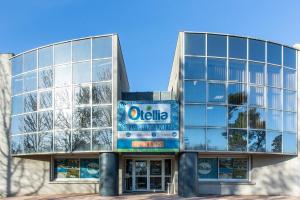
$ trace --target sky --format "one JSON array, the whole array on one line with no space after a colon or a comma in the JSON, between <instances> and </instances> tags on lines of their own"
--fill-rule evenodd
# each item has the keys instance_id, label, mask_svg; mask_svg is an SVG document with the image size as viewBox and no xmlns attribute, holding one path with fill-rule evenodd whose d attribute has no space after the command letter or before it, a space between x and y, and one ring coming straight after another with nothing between
<instances>
[{"instance_id":1,"label":"sky","mask_svg":"<svg viewBox=\"0 0 300 200\"><path fill-rule=\"evenodd\" d=\"M119 35L130 85L131 91L162 91L167 89L177 39L179 31L192 31L226 33L260 38L290 45L300 42L300 0L105 0L18 0L0 0L0 53L20 53L41 46L56 42L88 36L115 33Z\"/></svg>"}]
</instances>

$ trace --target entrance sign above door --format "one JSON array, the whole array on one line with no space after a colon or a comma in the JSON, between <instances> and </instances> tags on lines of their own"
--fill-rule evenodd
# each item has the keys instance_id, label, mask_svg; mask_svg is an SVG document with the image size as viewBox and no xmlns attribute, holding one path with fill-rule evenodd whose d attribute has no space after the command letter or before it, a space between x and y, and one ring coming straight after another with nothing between
<instances>
[{"instance_id":1,"label":"entrance sign above door","mask_svg":"<svg viewBox=\"0 0 300 200\"><path fill-rule=\"evenodd\" d=\"M179 151L179 106L177 102L172 100L166 101L120 101L118 105L118 136L117 147L119 152L175 152Z\"/></svg>"}]
</instances>

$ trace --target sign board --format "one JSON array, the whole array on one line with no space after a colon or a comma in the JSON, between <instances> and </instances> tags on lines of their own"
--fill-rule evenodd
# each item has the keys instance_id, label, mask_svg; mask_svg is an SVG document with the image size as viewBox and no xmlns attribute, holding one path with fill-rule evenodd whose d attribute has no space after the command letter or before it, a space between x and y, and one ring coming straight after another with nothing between
<instances>
[{"instance_id":1,"label":"sign board","mask_svg":"<svg viewBox=\"0 0 300 200\"><path fill-rule=\"evenodd\" d=\"M177 102L172 100L167 101L120 101L118 105L118 138L117 145L118 151L125 152L177 152L179 149L179 106Z\"/></svg>"}]
</instances>

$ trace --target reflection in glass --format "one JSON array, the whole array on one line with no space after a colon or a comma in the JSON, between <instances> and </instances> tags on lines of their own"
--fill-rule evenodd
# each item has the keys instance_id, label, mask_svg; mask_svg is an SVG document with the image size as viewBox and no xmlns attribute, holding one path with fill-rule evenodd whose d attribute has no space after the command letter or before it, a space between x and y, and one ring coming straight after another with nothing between
<instances>
[{"instance_id":1,"label":"reflection in glass","mask_svg":"<svg viewBox=\"0 0 300 200\"><path fill-rule=\"evenodd\" d=\"M27 112L32 112L37 110L37 94L35 93L28 93L24 95L24 111Z\"/></svg>"},{"instance_id":2,"label":"reflection in glass","mask_svg":"<svg viewBox=\"0 0 300 200\"><path fill-rule=\"evenodd\" d=\"M205 55L205 35L203 34L199 34L185 33L185 55Z\"/></svg>"},{"instance_id":3,"label":"reflection in glass","mask_svg":"<svg viewBox=\"0 0 300 200\"><path fill-rule=\"evenodd\" d=\"M23 97L21 94L20 96L16 96L12 97L12 113L13 115L22 113L24 108L23 104L24 106L24 102Z\"/></svg>"},{"instance_id":4,"label":"reflection in glass","mask_svg":"<svg viewBox=\"0 0 300 200\"><path fill-rule=\"evenodd\" d=\"M267 152L281 152L282 144L282 136L281 132L273 131L268 131L267 134L267 140L266 144L267 148Z\"/></svg>"},{"instance_id":5,"label":"reflection in glass","mask_svg":"<svg viewBox=\"0 0 300 200\"><path fill-rule=\"evenodd\" d=\"M250 87L250 96L249 105L252 106L264 106L264 89L263 87L251 86Z\"/></svg>"},{"instance_id":6,"label":"reflection in glass","mask_svg":"<svg viewBox=\"0 0 300 200\"><path fill-rule=\"evenodd\" d=\"M294 70L289 69L285 68L284 67L283 76L283 87L290 90L296 90L296 71Z\"/></svg>"},{"instance_id":7,"label":"reflection in glass","mask_svg":"<svg viewBox=\"0 0 300 200\"><path fill-rule=\"evenodd\" d=\"M93 38L92 51L93 59L98 58L103 58L112 57L112 38L110 37L100 37L98 38Z\"/></svg>"},{"instance_id":8,"label":"reflection in glass","mask_svg":"<svg viewBox=\"0 0 300 200\"><path fill-rule=\"evenodd\" d=\"M281 130L282 128L282 112L280 111L274 110L270 110L269 108L268 112L267 125L267 129L277 130Z\"/></svg>"},{"instance_id":9,"label":"reflection in glass","mask_svg":"<svg viewBox=\"0 0 300 200\"><path fill-rule=\"evenodd\" d=\"M227 55L227 37L225 36L220 35L216 35L208 34L207 37L207 52L208 56L226 57Z\"/></svg>"},{"instance_id":10,"label":"reflection in glass","mask_svg":"<svg viewBox=\"0 0 300 200\"><path fill-rule=\"evenodd\" d=\"M226 120L227 111L225 106L207 106L207 126L226 126L227 123ZM216 117L217 116L219 117Z\"/></svg>"},{"instance_id":11,"label":"reflection in glass","mask_svg":"<svg viewBox=\"0 0 300 200\"><path fill-rule=\"evenodd\" d=\"M58 108L67 108L71 107L71 88L58 88L56 89L55 90L55 107Z\"/></svg>"},{"instance_id":12,"label":"reflection in glass","mask_svg":"<svg viewBox=\"0 0 300 200\"><path fill-rule=\"evenodd\" d=\"M249 83L260 85L263 85L264 83L264 67L265 65L260 63L250 62L249 63L249 75L248 73L249 77L248 76L249 80Z\"/></svg>"},{"instance_id":13,"label":"reflection in glass","mask_svg":"<svg viewBox=\"0 0 300 200\"><path fill-rule=\"evenodd\" d=\"M247 57L247 40L245 38L233 37L229 37L229 57L232 58L246 59Z\"/></svg>"},{"instance_id":14,"label":"reflection in glass","mask_svg":"<svg viewBox=\"0 0 300 200\"><path fill-rule=\"evenodd\" d=\"M296 154L297 152L297 138L296 133L294 133L284 132L283 135L283 152L285 153Z\"/></svg>"},{"instance_id":15,"label":"reflection in glass","mask_svg":"<svg viewBox=\"0 0 300 200\"><path fill-rule=\"evenodd\" d=\"M247 151L247 132L246 130L242 130L230 129L228 133L228 145L229 151Z\"/></svg>"},{"instance_id":16,"label":"reflection in glass","mask_svg":"<svg viewBox=\"0 0 300 200\"><path fill-rule=\"evenodd\" d=\"M153 190L161 190L162 188L162 181L161 179L163 178L159 177L150 177L150 189Z\"/></svg>"},{"instance_id":17,"label":"reflection in glass","mask_svg":"<svg viewBox=\"0 0 300 200\"><path fill-rule=\"evenodd\" d=\"M54 46L54 63L55 65L60 64L66 63L71 61L71 42L67 42L67 43L58 44Z\"/></svg>"},{"instance_id":18,"label":"reflection in glass","mask_svg":"<svg viewBox=\"0 0 300 200\"><path fill-rule=\"evenodd\" d=\"M217 179L218 177L218 159L216 158L199 158L197 164L198 177L201 179Z\"/></svg>"},{"instance_id":19,"label":"reflection in glass","mask_svg":"<svg viewBox=\"0 0 300 200\"><path fill-rule=\"evenodd\" d=\"M233 60L229 60L229 81L235 81L242 82L246 82L246 63L245 61Z\"/></svg>"},{"instance_id":20,"label":"reflection in glass","mask_svg":"<svg viewBox=\"0 0 300 200\"><path fill-rule=\"evenodd\" d=\"M296 131L297 117L295 112L283 112L284 116L283 114L283 123L284 125L283 130L286 131L290 131L294 132Z\"/></svg>"},{"instance_id":21,"label":"reflection in glass","mask_svg":"<svg viewBox=\"0 0 300 200\"><path fill-rule=\"evenodd\" d=\"M13 77L12 80L12 91L13 95L19 94L23 92L23 84L24 78L23 80L23 75L19 75L21 76Z\"/></svg>"},{"instance_id":22,"label":"reflection in glass","mask_svg":"<svg viewBox=\"0 0 300 200\"><path fill-rule=\"evenodd\" d=\"M82 130L78 131L74 131L72 137L72 151L89 151L91 148L91 131L89 130Z\"/></svg>"},{"instance_id":23,"label":"reflection in glass","mask_svg":"<svg viewBox=\"0 0 300 200\"><path fill-rule=\"evenodd\" d=\"M15 136L12 136L11 139L11 150L12 154L19 154L23 153L24 147L23 139L23 135L19 135Z\"/></svg>"},{"instance_id":24,"label":"reflection in glass","mask_svg":"<svg viewBox=\"0 0 300 200\"><path fill-rule=\"evenodd\" d=\"M103 59L99 60L93 60L92 69L92 73L93 75L92 80L93 82L104 81L111 80L112 76L112 63L111 59Z\"/></svg>"},{"instance_id":25,"label":"reflection in glass","mask_svg":"<svg viewBox=\"0 0 300 200\"><path fill-rule=\"evenodd\" d=\"M73 111L73 128L87 128L91 127L91 111L90 107L86 107L82 108L81 107L79 108L75 108Z\"/></svg>"},{"instance_id":26,"label":"reflection in glass","mask_svg":"<svg viewBox=\"0 0 300 200\"><path fill-rule=\"evenodd\" d=\"M55 113L55 128L58 129L70 129L71 127L71 117L72 115L71 110L67 109L63 110L56 110Z\"/></svg>"},{"instance_id":27,"label":"reflection in glass","mask_svg":"<svg viewBox=\"0 0 300 200\"><path fill-rule=\"evenodd\" d=\"M38 56L39 68L43 67L50 66L53 64L53 46L48 46L50 47L47 47L39 49L38 54Z\"/></svg>"},{"instance_id":28,"label":"reflection in glass","mask_svg":"<svg viewBox=\"0 0 300 200\"><path fill-rule=\"evenodd\" d=\"M273 88L268 87L267 90L268 88L267 98L268 96L268 108L281 109L282 109L282 91L281 89Z\"/></svg>"},{"instance_id":29,"label":"reflection in glass","mask_svg":"<svg viewBox=\"0 0 300 200\"><path fill-rule=\"evenodd\" d=\"M192 103L205 102L205 98L206 86L204 81L185 81L184 84L184 99L186 103Z\"/></svg>"},{"instance_id":30,"label":"reflection in glass","mask_svg":"<svg viewBox=\"0 0 300 200\"><path fill-rule=\"evenodd\" d=\"M238 106L228 106L228 126L232 128L247 128L247 111L246 107Z\"/></svg>"},{"instance_id":31,"label":"reflection in glass","mask_svg":"<svg viewBox=\"0 0 300 200\"><path fill-rule=\"evenodd\" d=\"M103 129L99 130L93 130L92 142L92 146L93 150L112 150L112 133L111 129Z\"/></svg>"},{"instance_id":32,"label":"reflection in glass","mask_svg":"<svg viewBox=\"0 0 300 200\"><path fill-rule=\"evenodd\" d=\"M52 106L52 91L46 91L44 92L40 92L39 95L39 109L51 108Z\"/></svg>"},{"instance_id":33,"label":"reflection in glass","mask_svg":"<svg viewBox=\"0 0 300 200\"><path fill-rule=\"evenodd\" d=\"M37 65L37 52L35 51L30 51L32 52L25 53L24 56L23 65L24 63L24 72L30 71L36 69Z\"/></svg>"},{"instance_id":34,"label":"reflection in glass","mask_svg":"<svg viewBox=\"0 0 300 200\"><path fill-rule=\"evenodd\" d=\"M19 134L23 132L23 116L21 115L17 115L19 116L12 116L11 125L11 133L12 135Z\"/></svg>"},{"instance_id":35,"label":"reflection in glass","mask_svg":"<svg viewBox=\"0 0 300 200\"><path fill-rule=\"evenodd\" d=\"M39 88L48 88L53 86L53 71L50 67L50 69L40 70L39 73Z\"/></svg>"},{"instance_id":36,"label":"reflection in glass","mask_svg":"<svg viewBox=\"0 0 300 200\"><path fill-rule=\"evenodd\" d=\"M247 99L246 86L245 84L228 84L228 103L231 104L239 105L243 105L247 103Z\"/></svg>"},{"instance_id":37,"label":"reflection in glass","mask_svg":"<svg viewBox=\"0 0 300 200\"><path fill-rule=\"evenodd\" d=\"M51 132L41 132L39 133L38 134L38 152L52 152L53 150L53 133Z\"/></svg>"},{"instance_id":38,"label":"reflection in glass","mask_svg":"<svg viewBox=\"0 0 300 200\"><path fill-rule=\"evenodd\" d=\"M185 116L184 118L185 126L204 126L205 124L205 112L206 110L205 105L185 105L185 110L184 112Z\"/></svg>"},{"instance_id":39,"label":"reflection in glass","mask_svg":"<svg viewBox=\"0 0 300 200\"><path fill-rule=\"evenodd\" d=\"M90 86L80 86L78 87L74 87L74 101L75 105L79 105L90 104Z\"/></svg>"},{"instance_id":40,"label":"reflection in glass","mask_svg":"<svg viewBox=\"0 0 300 200\"><path fill-rule=\"evenodd\" d=\"M185 59L184 69L185 79L205 79L205 72L206 68L205 63L205 58L201 57L192 57L186 56Z\"/></svg>"},{"instance_id":41,"label":"reflection in glass","mask_svg":"<svg viewBox=\"0 0 300 200\"><path fill-rule=\"evenodd\" d=\"M296 69L296 50L288 47L283 47L283 65L289 67Z\"/></svg>"},{"instance_id":42,"label":"reflection in glass","mask_svg":"<svg viewBox=\"0 0 300 200\"><path fill-rule=\"evenodd\" d=\"M248 114L249 126L250 128L257 129L264 129L266 128L265 113L265 109L259 108L258 108L252 107L254 108L249 108Z\"/></svg>"},{"instance_id":43,"label":"reflection in glass","mask_svg":"<svg viewBox=\"0 0 300 200\"><path fill-rule=\"evenodd\" d=\"M31 72L24 74L24 90L25 92L32 91L37 89L37 76L36 78L37 74L35 70L34 72Z\"/></svg>"},{"instance_id":44,"label":"reflection in glass","mask_svg":"<svg viewBox=\"0 0 300 200\"><path fill-rule=\"evenodd\" d=\"M269 86L280 87L282 87L281 80L281 67L276 66L272 65L268 65L267 69L268 83Z\"/></svg>"},{"instance_id":45,"label":"reflection in glass","mask_svg":"<svg viewBox=\"0 0 300 200\"><path fill-rule=\"evenodd\" d=\"M112 99L112 92L111 83L102 83L98 84L93 84L92 89L92 100L93 104L107 104L111 103Z\"/></svg>"},{"instance_id":46,"label":"reflection in glass","mask_svg":"<svg viewBox=\"0 0 300 200\"><path fill-rule=\"evenodd\" d=\"M27 153L32 153L37 152L37 138L36 134L26 134L23 136L24 140L24 152Z\"/></svg>"},{"instance_id":47,"label":"reflection in glass","mask_svg":"<svg viewBox=\"0 0 300 200\"><path fill-rule=\"evenodd\" d=\"M218 128L209 128L208 130L207 128L206 140L207 146L207 150L210 151L226 151L227 149L227 133L226 129Z\"/></svg>"},{"instance_id":48,"label":"reflection in glass","mask_svg":"<svg viewBox=\"0 0 300 200\"><path fill-rule=\"evenodd\" d=\"M196 129L197 128L190 129L192 128L187 128L185 129L184 140L184 144L185 150L205 150L206 147L205 142L205 129L200 128Z\"/></svg>"},{"instance_id":49,"label":"reflection in glass","mask_svg":"<svg viewBox=\"0 0 300 200\"><path fill-rule=\"evenodd\" d=\"M62 158L64 159L55 159L54 162L54 178L56 179L58 179L63 178L61 179L79 178L79 169L80 171L79 164L79 159L66 159Z\"/></svg>"},{"instance_id":50,"label":"reflection in glass","mask_svg":"<svg viewBox=\"0 0 300 200\"><path fill-rule=\"evenodd\" d=\"M81 63L77 63L73 64L73 82L74 84L78 84L90 82L91 78L91 76L90 71L91 73L90 66L90 62L79 62Z\"/></svg>"},{"instance_id":51,"label":"reflection in glass","mask_svg":"<svg viewBox=\"0 0 300 200\"><path fill-rule=\"evenodd\" d=\"M150 175L162 175L162 161L160 160L151 160L150 163Z\"/></svg>"},{"instance_id":52,"label":"reflection in glass","mask_svg":"<svg viewBox=\"0 0 300 200\"><path fill-rule=\"evenodd\" d=\"M272 63L276 64L281 65L281 47L280 45L268 42L267 45L267 51L268 59L268 63Z\"/></svg>"},{"instance_id":53,"label":"reflection in glass","mask_svg":"<svg viewBox=\"0 0 300 200\"><path fill-rule=\"evenodd\" d=\"M226 60L224 59L208 58L207 61L207 79L210 80L221 80L225 81L226 79Z\"/></svg>"},{"instance_id":54,"label":"reflection in glass","mask_svg":"<svg viewBox=\"0 0 300 200\"><path fill-rule=\"evenodd\" d=\"M67 130L65 131L57 131L55 132L54 143L54 151L59 152L66 152L71 151L71 132Z\"/></svg>"},{"instance_id":55,"label":"reflection in glass","mask_svg":"<svg viewBox=\"0 0 300 200\"><path fill-rule=\"evenodd\" d=\"M250 130L248 136L248 151L255 152L265 152L266 150L266 135L265 131L259 130Z\"/></svg>"},{"instance_id":56,"label":"reflection in glass","mask_svg":"<svg viewBox=\"0 0 300 200\"><path fill-rule=\"evenodd\" d=\"M72 44L72 61L74 61L89 60L91 57L91 40L89 39L84 39L86 40L81 40L73 41Z\"/></svg>"},{"instance_id":57,"label":"reflection in glass","mask_svg":"<svg viewBox=\"0 0 300 200\"><path fill-rule=\"evenodd\" d=\"M295 111L296 109L296 92L292 91L284 90L283 100L283 104L284 108L282 109L289 111Z\"/></svg>"},{"instance_id":58,"label":"reflection in glass","mask_svg":"<svg viewBox=\"0 0 300 200\"><path fill-rule=\"evenodd\" d=\"M219 158L219 179L247 179L248 176L247 171L248 173L248 159L246 158Z\"/></svg>"},{"instance_id":59,"label":"reflection in glass","mask_svg":"<svg viewBox=\"0 0 300 200\"><path fill-rule=\"evenodd\" d=\"M36 132L37 130L37 114L35 113L32 113L24 115L24 131L25 133L32 132Z\"/></svg>"},{"instance_id":60,"label":"reflection in glass","mask_svg":"<svg viewBox=\"0 0 300 200\"><path fill-rule=\"evenodd\" d=\"M39 112L39 131L45 131L52 130L53 128L53 111L46 111L44 112Z\"/></svg>"},{"instance_id":61,"label":"reflection in glass","mask_svg":"<svg viewBox=\"0 0 300 200\"><path fill-rule=\"evenodd\" d=\"M19 74L23 72L23 55L19 55L21 56L18 56L14 58L11 60L12 64L12 74L13 76Z\"/></svg>"},{"instance_id":62,"label":"reflection in glass","mask_svg":"<svg viewBox=\"0 0 300 200\"><path fill-rule=\"evenodd\" d=\"M99 107L93 106L92 111L92 126L95 127L111 127L112 125L112 115L111 106L97 106Z\"/></svg>"},{"instance_id":63,"label":"reflection in glass","mask_svg":"<svg viewBox=\"0 0 300 200\"><path fill-rule=\"evenodd\" d=\"M264 62L265 60L265 43L266 42L257 40L249 39L249 59L252 60Z\"/></svg>"},{"instance_id":64,"label":"reflection in glass","mask_svg":"<svg viewBox=\"0 0 300 200\"><path fill-rule=\"evenodd\" d=\"M214 103L221 103L221 102L225 103L226 101L226 97L225 93L226 87L225 89L225 84L213 83L208 83L208 101Z\"/></svg>"},{"instance_id":65,"label":"reflection in glass","mask_svg":"<svg viewBox=\"0 0 300 200\"><path fill-rule=\"evenodd\" d=\"M66 86L70 85L72 80L71 65L63 65L65 66L60 66L55 68L55 86L58 87Z\"/></svg>"}]
</instances>

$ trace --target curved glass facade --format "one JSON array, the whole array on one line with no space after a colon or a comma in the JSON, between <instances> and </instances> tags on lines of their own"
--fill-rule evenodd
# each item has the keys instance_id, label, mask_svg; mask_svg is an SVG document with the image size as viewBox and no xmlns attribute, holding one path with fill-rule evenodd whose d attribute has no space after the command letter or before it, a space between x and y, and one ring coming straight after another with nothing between
<instances>
[{"instance_id":1,"label":"curved glass facade","mask_svg":"<svg viewBox=\"0 0 300 200\"><path fill-rule=\"evenodd\" d=\"M112 150L112 36L101 36L82 39L59 43L36 49L18 55L12 59L12 105L11 146L12 154L63 152L108 151Z\"/></svg>"},{"instance_id":2,"label":"curved glass facade","mask_svg":"<svg viewBox=\"0 0 300 200\"><path fill-rule=\"evenodd\" d=\"M297 154L297 91L296 76L297 72L296 59L296 50L292 48L275 43L249 38L226 35L199 33L184 33L184 39L183 43L184 49L183 74L183 112L184 131L183 142L185 151L220 152L218 151L236 152Z\"/></svg>"}]
</instances>

